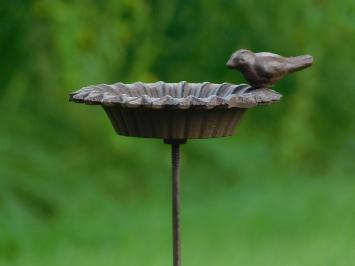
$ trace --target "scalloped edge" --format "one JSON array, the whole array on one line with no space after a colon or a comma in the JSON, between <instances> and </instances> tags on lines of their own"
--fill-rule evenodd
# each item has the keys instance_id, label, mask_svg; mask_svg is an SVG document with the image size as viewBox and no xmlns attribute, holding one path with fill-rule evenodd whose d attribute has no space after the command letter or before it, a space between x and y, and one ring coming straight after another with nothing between
<instances>
[{"instance_id":1,"label":"scalloped edge","mask_svg":"<svg viewBox=\"0 0 355 266\"><path fill-rule=\"evenodd\" d=\"M255 89L246 84L241 84L237 85L228 83L217 84L208 82L198 83L189 83L185 81L177 83L167 83L161 81L154 83L146 83L138 82L130 84L118 83L110 85L102 84L85 87L69 95L69 100L75 102L93 105L112 106L119 106L129 108L152 108L156 109L163 108L170 108L185 109L198 107L207 109L218 108L249 108L258 105L271 104L277 102L282 98L281 94L273 90L264 88L262 89Z\"/></svg>"}]
</instances>

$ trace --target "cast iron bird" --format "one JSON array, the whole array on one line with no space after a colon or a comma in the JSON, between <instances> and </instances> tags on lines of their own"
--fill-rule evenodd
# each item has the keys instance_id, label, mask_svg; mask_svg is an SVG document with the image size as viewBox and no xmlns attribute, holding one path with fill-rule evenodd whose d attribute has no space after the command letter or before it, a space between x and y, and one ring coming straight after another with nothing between
<instances>
[{"instance_id":1,"label":"cast iron bird","mask_svg":"<svg viewBox=\"0 0 355 266\"><path fill-rule=\"evenodd\" d=\"M276 54L265 52L255 53L249 50L241 49L238 50L232 55L227 63L227 67L239 70L252 87L257 88L270 88L287 74L295 72L311 66L313 62L313 57L310 55L304 55L293 57L283 57Z\"/></svg>"}]
</instances>

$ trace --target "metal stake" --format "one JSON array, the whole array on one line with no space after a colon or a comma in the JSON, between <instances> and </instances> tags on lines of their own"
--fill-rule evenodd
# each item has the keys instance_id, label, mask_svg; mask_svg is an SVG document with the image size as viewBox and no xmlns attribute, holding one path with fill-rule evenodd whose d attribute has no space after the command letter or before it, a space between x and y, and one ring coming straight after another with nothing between
<instances>
[{"instance_id":1,"label":"metal stake","mask_svg":"<svg viewBox=\"0 0 355 266\"><path fill-rule=\"evenodd\" d=\"M171 144L172 173L172 220L173 242L173 266L181 266L181 249L180 228L180 199L181 201L180 192L180 177L179 173L180 159L180 144L186 143L186 140L165 140L165 144Z\"/></svg>"}]
</instances>

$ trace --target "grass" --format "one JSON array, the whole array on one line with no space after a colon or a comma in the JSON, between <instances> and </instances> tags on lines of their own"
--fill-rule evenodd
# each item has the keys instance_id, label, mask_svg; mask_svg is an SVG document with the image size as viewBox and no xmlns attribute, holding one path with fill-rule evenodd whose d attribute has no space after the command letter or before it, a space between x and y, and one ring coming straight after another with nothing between
<instances>
[{"instance_id":1,"label":"grass","mask_svg":"<svg viewBox=\"0 0 355 266\"><path fill-rule=\"evenodd\" d=\"M241 182L236 186L215 191L211 190L196 194L187 190L183 193L182 238L183 265L214 265L311 266L343 266L355 265L355 206L355 181L348 178L323 177L325 178L295 178L284 182L260 181ZM1 219L2 236L0 259L0 266L52 266L67 265L84 266L143 265L159 266L171 265L170 224L170 200L168 196L156 197L152 195L125 202L115 201L88 189L83 188L80 201L59 207L60 213L54 218L34 218L28 213L22 212L12 200Z\"/></svg>"}]
</instances>

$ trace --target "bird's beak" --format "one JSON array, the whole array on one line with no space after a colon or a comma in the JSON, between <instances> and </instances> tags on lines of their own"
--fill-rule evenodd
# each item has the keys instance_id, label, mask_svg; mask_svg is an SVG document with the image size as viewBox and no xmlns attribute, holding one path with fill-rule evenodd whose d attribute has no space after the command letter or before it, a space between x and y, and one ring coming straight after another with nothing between
<instances>
[{"instance_id":1,"label":"bird's beak","mask_svg":"<svg viewBox=\"0 0 355 266\"><path fill-rule=\"evenodd\" d=\"M227 63L226 64L227 67L231 69L235 68L236 67L232 59L229 59Z\"/></svg>"}]
</instances>

